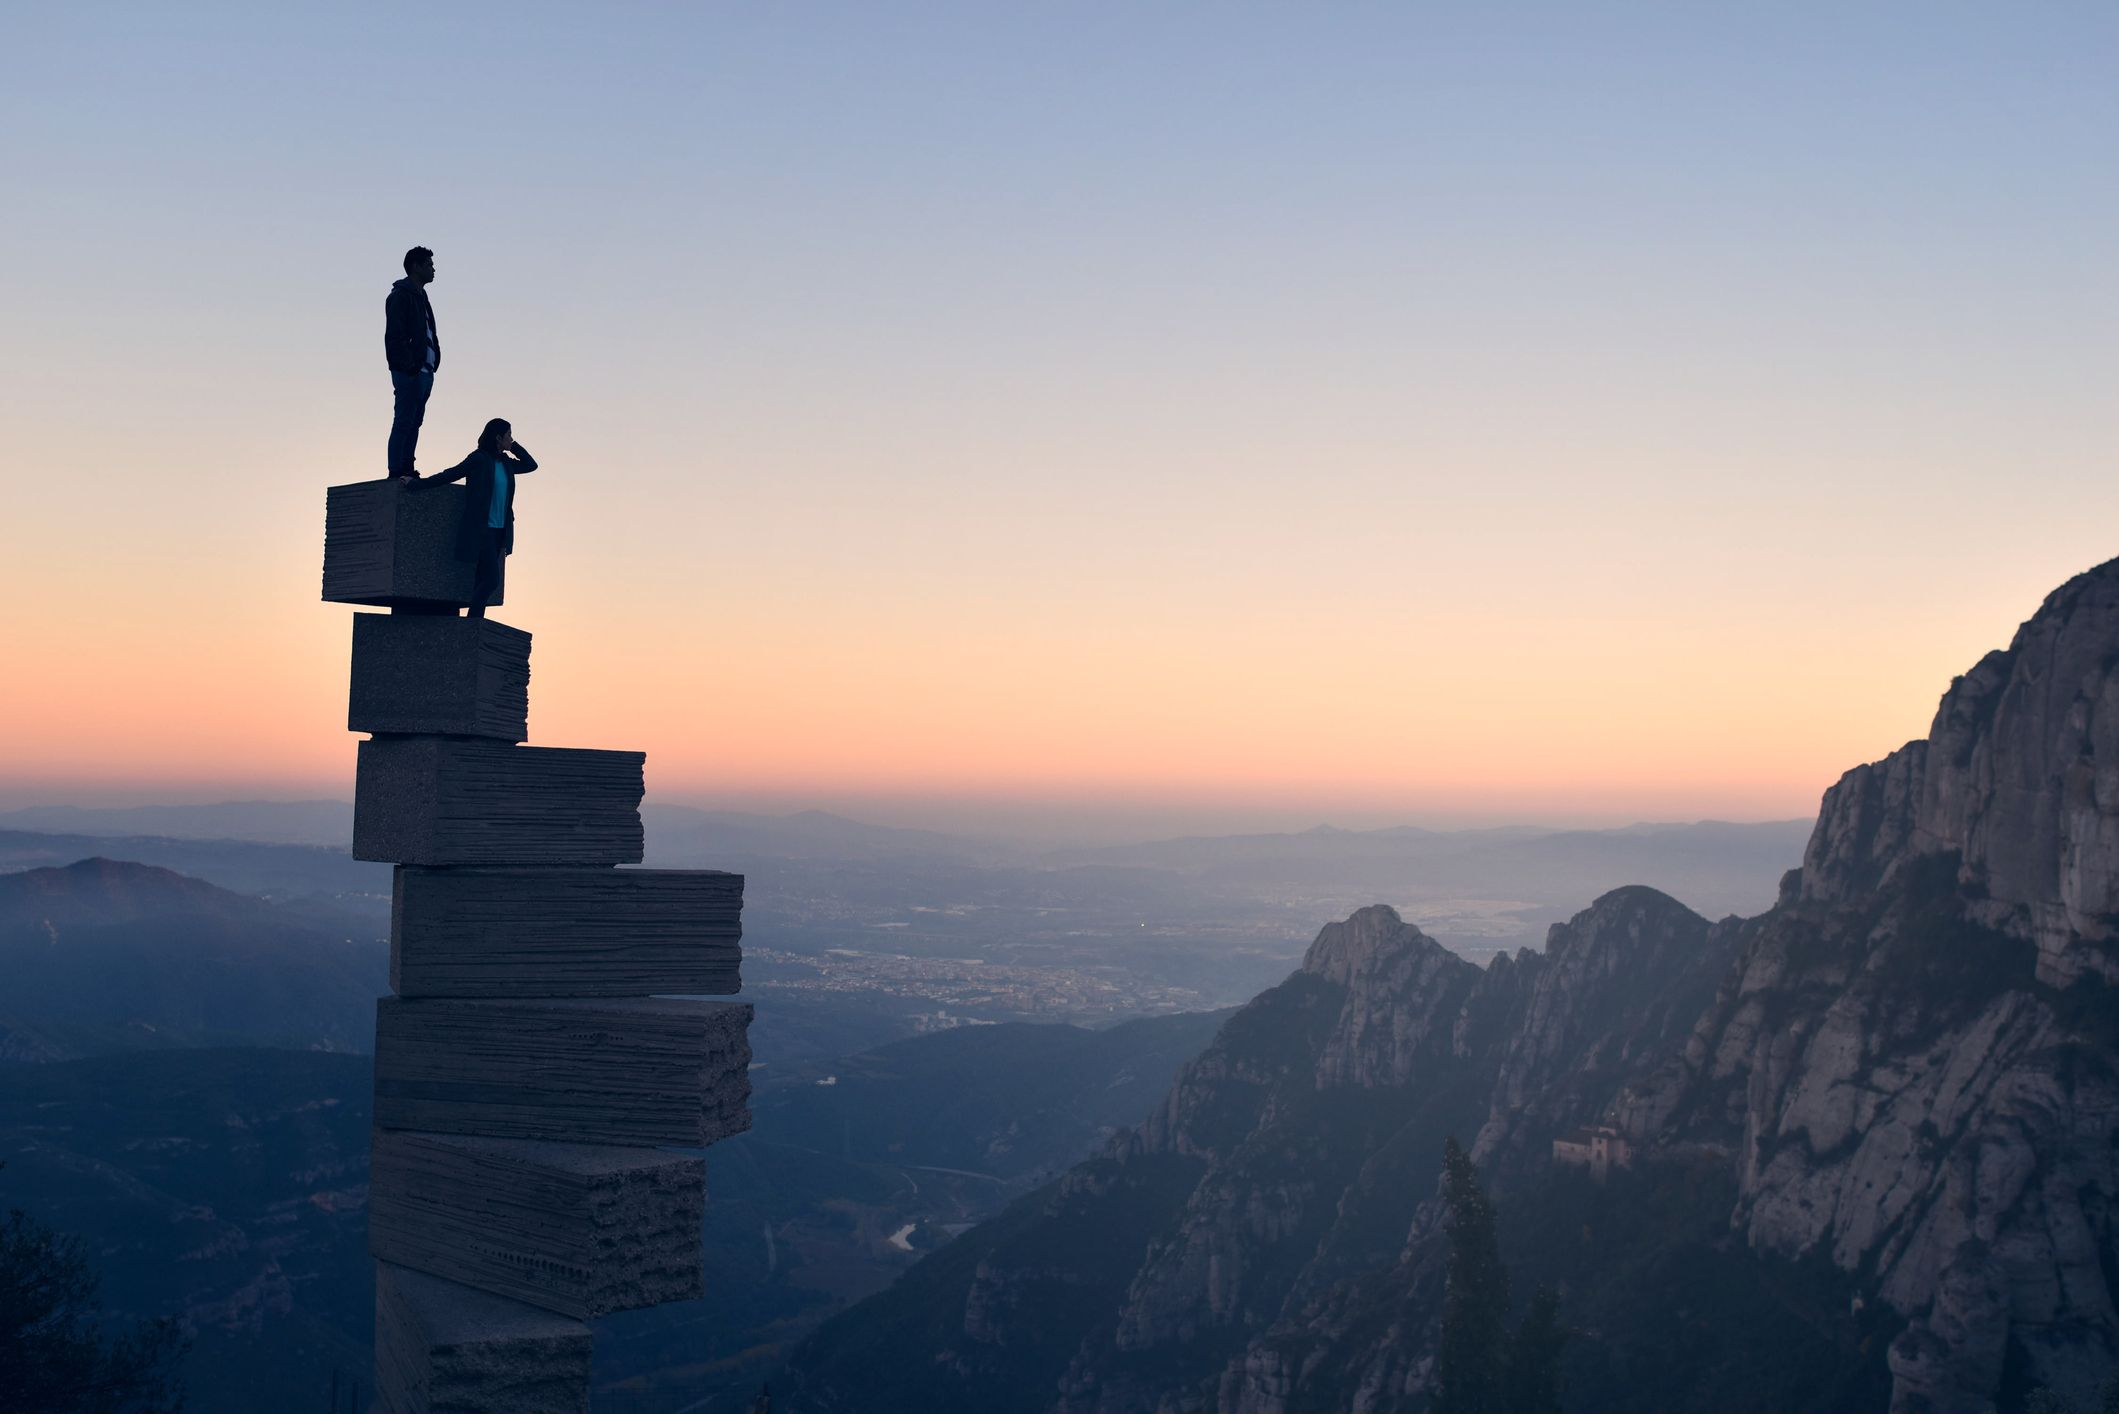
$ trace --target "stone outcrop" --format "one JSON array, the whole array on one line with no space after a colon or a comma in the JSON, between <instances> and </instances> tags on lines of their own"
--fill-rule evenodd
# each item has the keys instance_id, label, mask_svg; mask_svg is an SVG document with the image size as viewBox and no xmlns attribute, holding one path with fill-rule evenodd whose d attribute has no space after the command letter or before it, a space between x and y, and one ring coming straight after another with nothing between
<instances>
[{"instance_id":1,"label":"stone outcrop","mask_svg":"<svg viewBox=\"0 0 2119 1414\"><path fill-rule=\"evenodd\" d=\"M2039 981L2059 987L2088 974L2119 983L2119 643L2119 561L2075 578L2054 592L2005 649L1989 654L1945 693L1926 741L1911 744L1883 761L1854 769L1827 795L1817 833L1804 861L1800 894L1808 902L1845 904L1920 858L1952 855L1973 915L1992 928L2036 944Z\"/></svg>"},{"instance_id":2,"label":"stone outcrop","mask_svg":"<svg viewBox=\"0 0 2119 1414\"><path fill-rule=\"evenodd\" d=\"M2039 983L2036 945L1982 925L1985 900L1959 894L1952 858L1893 863L1891 882L1845 906L1788 908L1735 928L1738 960L1678 1055L1624 1089L1614 1102L1620 1124L1649 1149L1686 1141L1716 1145L1732 1154L1739 1195L1731 1219L1758 1253L1824 1260L1852 1274L1911 1324L1892 1347L1901 1411L1990 1411L2003 1377L2004 1343L2012 1341L2038 1380L2079 1396L2091 1393L2119 1352L2119 1323L2108 1278L2119 1199L2119 1085L2109 1021L2083 1026L2102 1003L2097 981L2073 998ZM1997 1292L1979 1323L1961 1316L1973 1289Z\"/></svg>"},{"instance_id":3,"label":"stone outcrop","mask_svg":"<svg viewBox=\"0 0 2119 1414\"><path fill-rule=\"evenodd\" d=\"M377 1402L390 1414L577 1414L588 1407L590 1318L700 1295L705 1161L654 1145L704 1146L748 1127L749 1007L666 995L740 990L741 876L715 871L617 870L642 858L642 753L526 746L531 635L493 620L455 617L470 591L471 566L452 555L462 490L369 483L329 491L323 597L392 608L391 615L355 615L348 726L373 734L359 746L354 857L395 863L390 996L378 1002L369 1232L377 1267Z\"/></svg>"},{"instance_id":4,"label":"stone outcrop","mask_svg":"<svg viewBox=\"0 0 2119 1414\"><path fill-rule=\"evenodd\" d=\"M1325 926L1306 954L1302 970L1344 989L1344 999L1314 1071L1317 1085L1368 1087L1402 1084L1457 1048L1457 1028L1478 980L1478 971L1401 919L1391 908L1378 906L1361 910L1342 923Z\"/></svg>"}]
</instances>

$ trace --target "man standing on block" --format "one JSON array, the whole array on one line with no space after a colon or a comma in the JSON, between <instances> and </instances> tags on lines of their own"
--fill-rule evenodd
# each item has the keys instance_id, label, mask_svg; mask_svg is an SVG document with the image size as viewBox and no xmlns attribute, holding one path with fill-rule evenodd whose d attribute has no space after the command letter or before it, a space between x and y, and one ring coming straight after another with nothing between
<instances>
[{"instance_id":1,"label":"man standing on block","mask_svg":"<svg viewBox=\"0 0 2119 1414\"><path fill-rule=\"evenodd\" d=\"M418 435L438 367L440 350L433 311L424 287L435 279L434 252L422 246L407 251L403 261L406 276L394 283L386 300L386 354L394 391L394 415L387 448L388 476L407 480L415 476L415 454Z\"/></svg>"}]
</instances>

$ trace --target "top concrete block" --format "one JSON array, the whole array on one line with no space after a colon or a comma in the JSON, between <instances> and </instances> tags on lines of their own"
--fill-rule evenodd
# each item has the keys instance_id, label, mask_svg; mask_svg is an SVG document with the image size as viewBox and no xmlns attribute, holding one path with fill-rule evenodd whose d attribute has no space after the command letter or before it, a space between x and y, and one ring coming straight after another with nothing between
<instances>
[{"instance_id":1,"label":"top concrete block","mask_svg":"<svg viewBox=\"0 0 2119 1414\"><path fill-rule=\"evenodd\" d=\"M412 608L464 607L469 605L476 566L455 556L455 540L468 492L460 485L425 486L413 491L397 481L385 479L328 488L322 598L326 601ZM503 603L502 590L496 590L491 605Z\"/></svg>"}]
</instances>

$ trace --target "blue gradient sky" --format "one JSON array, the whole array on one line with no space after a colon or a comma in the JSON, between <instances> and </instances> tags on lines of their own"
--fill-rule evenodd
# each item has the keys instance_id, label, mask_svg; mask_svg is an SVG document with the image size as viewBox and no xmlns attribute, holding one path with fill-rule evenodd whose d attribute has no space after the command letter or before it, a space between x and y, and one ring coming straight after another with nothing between
<instances>
[{"instance_id":1,"label":"blue gradient sky","mask_svg":"<svg viewBox=\"0 0 2119 1414\"><path fill-rule=\"evenodd\" d=\"M405 245L434 246L445 357L421 460L453 462L488 415L509 415L549 469L526 489L507 617L538 632L535 739L649 749L652 790L669 797L942 815L1030 807L1267 821L1797 815L1840 770L1923 731L1940 691L2066 576L2113 553L2119 8L1908 5L780 6L12 6L0 121L8 316L0 325L0 411L12 505L0 528L0 653L36 668L0 702L0 800L345 791L344 611L313 602L323 485L378 474L388 415L379 304Z\"/></svg>"}]
</instances>

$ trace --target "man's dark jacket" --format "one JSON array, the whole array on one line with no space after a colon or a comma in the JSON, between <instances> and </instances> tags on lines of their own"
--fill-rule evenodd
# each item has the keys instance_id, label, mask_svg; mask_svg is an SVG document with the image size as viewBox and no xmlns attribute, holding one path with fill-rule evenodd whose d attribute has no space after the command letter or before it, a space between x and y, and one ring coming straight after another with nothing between
<instances>
[{"instance_id":1,"label":"man's dark jacket","mask_svg":"<svg viewBox=\"0 0 2119 1414\"><path fill-rule=\"evenodd\" d=\"M459 559L477 560L481 547L481 538L488 527L495 471L504 463L510 474L507 493L505 523L500 546L503 555L512 553L514 518L515 477L536 470L537 462L519 445L510 452L492 453L478 448L454 467L423 479L426 484L441 484L462 479L469 491L457 532L455 552Z\"/></svg>"},{"instance_id":2,"label":"man's dark jacket","mask_svg":"<svg viewBox=\"0 0 2119 1414\"><path fill-rule=\"evenodd\" d=\"M416 372L425 369L432 316L431 304L423 286L408 276L394 283L386 300L386 356L392 372ZM434 338L435 366L439 364L439 342L437 333Z\"/></svg>"}]
</instances>

